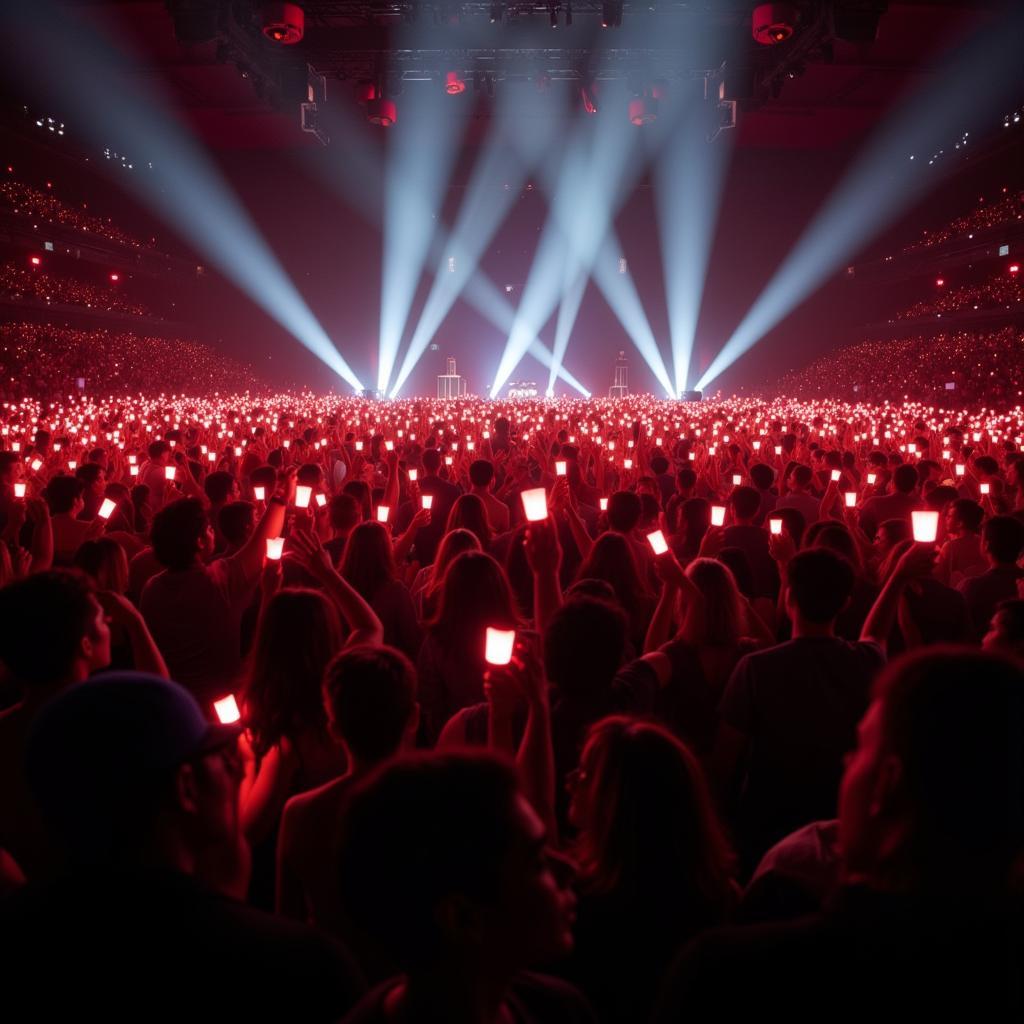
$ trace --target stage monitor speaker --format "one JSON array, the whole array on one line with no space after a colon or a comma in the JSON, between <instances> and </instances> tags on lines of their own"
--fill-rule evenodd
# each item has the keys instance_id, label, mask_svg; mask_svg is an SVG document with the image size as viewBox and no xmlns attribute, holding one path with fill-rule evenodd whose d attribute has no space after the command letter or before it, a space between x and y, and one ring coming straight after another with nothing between
<instances>
[{"instance_id":1,"label":"stage monitor speaker","mask_svg":"<svg viewBox=\"0 0 1024 1024\"><path fill-rule=\"evenodd\" d=\"M698 390L694 390L692 391L684 391L681 393L680 400L685 401L702 401L702 392Z\"/></svg>"}]
</instances>

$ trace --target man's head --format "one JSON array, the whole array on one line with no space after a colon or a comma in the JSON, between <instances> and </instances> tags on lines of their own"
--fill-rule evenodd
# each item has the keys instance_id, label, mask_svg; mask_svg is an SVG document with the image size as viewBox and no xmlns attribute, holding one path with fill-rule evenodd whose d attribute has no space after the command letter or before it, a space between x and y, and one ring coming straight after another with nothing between
<instances>
[{"instance_id":1,"label":"man's head","mask_svg":"<svg viewBox=\"0 0 1024 1024\"><path fill-rule=\"evenodd\" d=\"M361 507L359 502L353 495L346 493L341 493L332 497L328 506L330 525L335 534L341 536L347 536L361 520Z\"/></svg>"},{"instance_id":2,"label":"man's head","mask_svg":"<svg viewBox=\"0 0 1024 1024\"><path fill-rule=\"evenodd\" d=\"M147 452L150 461L157 465L166 465L170 456L171 448L168 442L164 440L155 440L148 445Z\"/></svg>"},{"instance_id":3,"label":"man's head","mask_svg":"<svg viewBox=\"0 0 1024 1024\"><path fill-rule=\"evenodd\" d=\"M11 451L0 451L0 485L10 486L19 480L22 470L22 461L19 457L18 453Z\"/></svg>"},{"instance_id":4,"label":"man's head","mask_svg":"<svg viewBox=\"0 0 1024 1024\"><path fill-rule=\"evenodd\" d=\"M425 473L429 475L436 475L441 465L441 453L436 449L431 448L423 451L422 461Z\"/></svg>"},{"instance_id":5,"label":"man's head","mask_svg":"<svg viewBox=\"0 0 1024 1024\"><path fill-rule=\"evenodd\" d=\"M363 767L374 765L392 757L413 740L419 720L416 698L416 672L406 656L394 648L374 645L361 645L347 648L334 657L326 669L323 682L323 700L332 734L344 744L351 757Z\"/></svg>"},{"instance_id":6,"label":"man's head","mask_svg":"<svg viewBox=\"0 0 1024 1024\"><path fill-rule=\"evenodd\" d=\"M241 774L236 745L239 726L211 725L192 696L176 683L141 673L115 671L68 688L43 709L32 732L26 760L26 778L45 819L73 862L82 864L151 863L194 873L212 849L234 849L239 841L238 790Z\"/></svg>"},{"instance_id":7,"label":"man's head","mask_svg":"<svg viewBox=\"0 0 1024 1024\"><path fill-rule=\"evenodd\" d=\"M749 473L752 481L755 487L762 491L767 491L773 486L775 477L775 471L769 466L762 463L755 463L750 468Z\"/></svg>"},{"instance_id":8,"label":"man's head","mask_svg":"<svg viewBox=\"0 0 1024 1024\"><path fill-rule=\"evenodd\" d=\"M913 465L907 464L903 464L896 467L893 473L893 485L896 492L907 495L911 494L915 489L919 482L919 476L917 470Z\"/></svg>"},{"instance_id":9,"label":"man's head","mask_svg":"<svg viewBox=\"0 0 1024 1024\"><path fill-rule=\"evenodd\" d=\"M479 459L472 462L469 469L470 481L474 487L484 489L488 488L494 478L495 473L493 464L489 460L483 459Z\"/></svg>"},{"instance_id":10,"label":"man's head","mask_svg":"<svg viewBox=\"0 0 1024 1024\"><path fill-rule=\"evenodd\" d=\"M220 508L217 514L217 524L221 535L230 547L237 550L242 547L252 534L256 524L256 509L253 503L245 501L232 501Z\"/></svg>"},{"instance_id":11,"label":"man's head","mask_svg":"<svg viewBox=\"0 0 1024 1024\"><path fill-rule=\"evenodd\" d=\"M759 492L754 488L746 486L739 486L734 488L729 497L729 503L733 510L734 515L738 523L750 523L758 514L761 500Z\"/></svg>"},{"instance_id":12,"label":"man's head","mask_svg":"<svg viewBox=\"0 0 1024 1024\"><path fill-rule=\"evenodd\" d=\"M489 754L432 753L405 756L390 762L353 791L344 817L338 871L342 886L342 904L356 925L380 942L402 971L415 975L437 970L505 974L570 952L572 896L558 883L545 852L545 827L520 792L514 766Z\"/></svg>"},{"instance_id":13,"label":"man's head","mask_svg":"<svg viewBox=\"0 0 1024 1024\"><path fill-rule=\"evenodd\" d=\"M670 466L668 459L663 454L656 454L650 458L650 467L652 472L659 476L667 474Z\"/></svg>"},{"instance_id":14,"label":"man's head","mask_svg":"<svg viewBox=\"0 0 1024 1024\"><path fill-rule=\"evenodd\" d=\"M846 559L826 548L811 548L797 553L789 564L787 574L786 607L794 621L822 626L833 623L848 602L854 585L854 570Z\"/></svg>"},{"instance_id":15,"label":"man's head","mask_svg":"<svg viewBox=\"0 0 1024 1024\"><path fill-rule=\"evenodd\" d=\"M997 606L992 618L988 633L983 637L982 645L985 650L1014 656L1024 661L1024 600L1019 599L1001 601Z\"/></svg>"},{"instance_id":16,"label":"man's head","mask_svg":"<svg viewBox=\"0 0 1024 1024\"><path fill-rule=\"evenodd\" d=\"M212 506L219 506L238 498L240 494L236 478L230 473L225 471L216 471L209 474L204 481L204 491Z\"/></svg>"},{"instance_id":17,"label":"man's head","mask_svg":"<svg viewBox=\"0 0 1024 1024\"><path fill-rule=\"evenodd\" d=\"M626 618L621 610L607 601L589 597L578 597L566 602L552 616L545 632L544 647L545 666L548 679L566 696L583 698L603 693L609 689L623 658L627 636Z\"/></svg>"},{"instance_id":18,"label":"man's head","mask_svg":"<svg viewBox=\"0 0 1024 1024\"><path fill-rule=\"evenodd\" d=\"M791 490L798 491L803 491L810 485L813 475L811 468L803 464L796 464L791 470L789 474L789 486Z\"/></svg>"},{"instance_id":19,"label":"man's head","mask_svg":"<svg viewBox=\"0 0 1024 1024\"><path fill-rule=\"evenodd\" d=\"M609 526L611 530L626 534L632 531L640 521L643 509L640 497L635 493L628 491L616 491L610 496L607 512Z\"/></svg>"},{"instance_id":20,"label":"man's head","mask_svg":"<svg viewBox=\"0 0 1024 1024\"><path fill-rule=\"evenodd\" d=\"M20 683L30 688L78 681L111 664L110 633L105 613L93 594L87 579L81 574L57 570L32 575L0 588L0 660Z\"/></svg>"},{"instance_id":21,"label":"man's head","mask_svg":"<svg viewBox=\"0 0 1024 1024\"><path fill-rule=\"evenodd\" d=\"M887 886L944 892L1003 888L1013 862L1019 859L1024 842L1024 697L1020 666L987 653L951 647L933 648L897 660L878 678L870 708L859 726L857 750L849 757L839 796L840 841L846 874Z\"/></svg>"},{"instance_id":22,"label":"man's head","mask_svg":"<svg viewBox=\"0 0 1024 1024\"><path fill-rule=\"evenodd\" d=\"M970 499L958 498L947 507L945 520L947 531L954 535L960 535L966 533L976 533L980 530L984 516L984 510L978 503Z\"/></svg>"},{"instance_id":23,"label":"man's head","mask_svg":"<svg viewBox=\"0 0 1024 1024\"><path fill-rule=\"evenodd\" d=\"M1011 516L994 516L985 523L983 531L983 547L993 565L1009 566L1015 564L1024 548L1024 523Z\"/></svg>"},{"instance_id":24,"label":"man's head","mask_svg":"<svg viewBox=\"0 0 1024 1024\"><path fill-rule=\"evenodd\" d=\"M188 568L213 552L214 538L205 509L198 498L183 498L165 506L154 518L151 533L151 541L155 557L160 564L169 569L180 570Z\"/></svg>"},{"instance_id":25,"label":"man's head","mask_svg":"<svg viewBox=\"0 0 1024 1024\"><path fill-rule=\"evenodd\" d=\"M99 463L87 463L76 468L75 475L83 484L85 498L99 498L103 496L106 480L104 469Z\"/></svg>"},{"instance_id":26,"label":"man's head","mask_svg":"<svg viewBox=\"0 0 1024 1024\"><path fill-rule=\"evenodd\" d=\"M52 515L66 514L77 515L82 509L84 504L82 497L84 490L84 483L76 477L60 475L50 479L45 488L44 496L50 511Z\"/></svg>"},{"instance_id":27,"label":"man's head","mask_svg":"<svg viewBox=\"0 0 1024 1024\"><path fill-rule=\"evenodd\" d=\"M677 492L684 495L688 495L695 488L697 481L697 475L690 467L684 467L677 472L676 477L676 484Z\"/></svg>"}]
</instances>

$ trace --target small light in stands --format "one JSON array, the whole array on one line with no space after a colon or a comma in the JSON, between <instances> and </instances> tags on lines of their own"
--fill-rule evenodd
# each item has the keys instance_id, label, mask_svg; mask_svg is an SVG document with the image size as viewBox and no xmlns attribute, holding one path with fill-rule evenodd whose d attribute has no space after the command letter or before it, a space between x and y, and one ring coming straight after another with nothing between
<instances>
[{"instance_id":1,"label":"small light in stands","mask_svg":"<svg viewBox=\"0 0 1024 1024\"><path fill-rule=\"evenodd\" d=\"M633 460L628 458L624 460L623 466L627 470L631 470L633 466Z\"/></svg>"},{"instance_id":2,"label":"small light in stands","mask_svg":"<svg viewBox=\"0 0 1024 1024\"><path fill-rule=\"evenodd\" d=\"M754 451L759 451L761 446L761 440L753 440L752 446Z\"/></svg>"},{"instance_id":3,"label":"small light in stands","mask_svg":"<svg viewBox=\"0 0 1024 1024\"><path fill-rule=\"evenodd\" d=\"M394 442L390 440L385 441L385 446L386 450L390 452L394 450Z\"/></svg>"},{"instance_id":4,"label":"small light in stands","mask_svg":"<svg viewBox=\"0 0 1024 1024\"><path fill-rule=\"evenodd\" d=\"M233 724L241 720L241 715L234 694L230 694L214 702L214 710L218 720L223 725Z\"/></svg>"},{"instance_id":5,"label":"small light in stands","mask_svg":"<svg viewBox=\"0 0 1024 1024\"><path fill-rule=\"evenodd\" d=\"M128 460L130 465L136 465L137 461L137 455L129 455Z\"/></svg>"},{"instance_id":6,"label":"small light in stands","mask_svg":"<svg viewBox=\"0 0 1024 1024\"><path fill-rule=\"evenodd\" d=\"M108 498L105 498L102 503L97 515L103 519L109 519L116 507L116 502Z\"/></svg>"},{"instance_id":7,"label":"small light in stands","mask_svg":"<svg viewBox=\"0 0 1024 1024\"><path fill-rule=\"evenodd\" d=\"M445 466L452 466L454 461L452 456L448 455L450 456L445 456Z\"/></svg>"},{"instance_id":8,"label":"small light in stands","mask_svg":"<svg viewBox=\"0 0 1024 1024\"><path fill-rule=\"evenodd\" d=\"M69 470L73 472L77 467L78 464L76 460L69 460L68 464Z\"/></svg>"},{"instance_id":9,"label":"small light in stands","mask_svg":"<svg viewBox=\"0 0 1024 1024\"><path fill-rule=\"evenodd\" d=\"M254 486L254 495L257 501L265 501L265 486Z\"/></svg>"},{"instance_id":10,"label":"small light in stands","mask_svg":"<svg viewBox=\"0 0 1024 1024\"><path fill-rule=\"evenodd\" d=\"M873 486L876 482L877 478L877 474L873 473L867 473L867 484Z\"/></svg>"},{"instance_id":11,"label":"small light in stands","mask_svg":"<svg viewBox=\"0 0 1024 1024\"><path fill-rule=\"evenodd\" d=\"M695 461L696 455L695 451L690 451L688 457L690 462L691 461Z\"/></svg>"},{"instance_id":12,"label":"small light in stands","mask_svg":"<svg viewBox=\"0 0 1024 1024\"><path fill-rule=\"evenodd\" d=\"M281 560L284 541L283 537L276 538L267 538L266 543L266 556L268 560Z\"/></svg>"},{"instance_id":13,"label":"small light in stands","mask_svg":"<svg viewBox=\"0 0 1024 1024\"><path fill-rule=\"evenodd\" d=\"M414 468L408 470L408 475L410 482L416 482L418 478L418 471Z\"/></svg>"},{"instance_id":14,"label":"small light in stands","mask_svg":"<svg viewBox=\"0 0 1024 1024\"><path fill-rule=\"evenodd\" d=\"M545 520L548 516L546 492L544 488L536 488L521 492L521 499L527 521L532 522Z\"/></svg>"},{"instance_id":15,"label":"small light in stands","mask_svg":"<svg viewBox=\"0 0 1024 1024\"><path fill-rule=\"evenodd\" d=\"M326 506L327 502L326 496L322 493L316 493L315 500L318 507L322 507Z\"/></svg>"},{"instance_id":16,"label":"small light in stands","mask_svg":"<svg viewBox=\"0 0 1024 1024\"><path fill-rule=\"evenodd\" d=\"M14 483L14 494L16 498L24 498L26 495L26 483Z\"/></svg>"},{"instance_id":17,"label":"small light in stands","mask_svg":"<svg viewBox=\"0 0 1024 1024\"><path fill-rule=\"evenodd\" d=\"M139 465L131 465L129 468L130 476L135 477L139 475Z\"/></svg>"},{"instance_id":18,"label":"small light in stands","mask_svg":"<svg viewBox=\"0 0 1024 1024\"><path fill-rule=\"evenodd\" d=\"M308 508L312 494L312 487L305 485L298 485L296 488L295 503L297 508Z\"/></svg>"},{"instance_id":19,"label":"small light in stands","mask_svg":"<svg viewBox=\"0 0 1024 1024\"><path fill-rule=\"evenodd\" d=\"M21 443L16 441L12 443L12 451L16 452L20 452L21 448Z\"/></svg>"},{"instance_id":20,"label":"small light in stands","mask_svg":"<svg viewBox=\"0 0 1024 1024\"><path fill-rule=\"evenodd\" d=\"M740 486L742 482L742 476L739 474L732 474L732 482L734 486Z\"/></svg>"},{"instance_id":21,"label":"small light in stands","mask_svg":"<svg viewBox=\"0 0 1024 1024\"><path fill-rule=\"evenodd\" d=\"M555 462L555 466L556 476L566 476L566 462L560 460Z\"/></svg>"},{"instance_id":22,"label":"small light in stands","mask_svg":"<svg viewBox=\"0 0 1024 1024\"><path fill-rule=\"evenodd\" d=\"M290 448L290 440L285 439L282 443L283 448L288 449Z\"/></svg>"},{"instance_id":23,"label":"small light in stands","mask_svg":"<svg viewBox=\"0 0 1024 1024\"><path fill-rule=\"evenodd\" d=\"M467 441L466 446L468 451L475 451L475 441Z\"/></svg>"},{"instance_id":24,"label":"small light in stands","mask_svg":"<svg viewBox=\"0 0 1024 1024\"><path fill-rule=\"evenodd\" d=\"M955 467L955 475L958 477L963 477L965 474L965 464L957 464Z\"/></svg>"},{"instance_id":25,"label":"small light in stands","mask_svg":"<svg viewBox=\"0 0 1024 1024\"><path fill-rule=\"evenodd\" d=\"M1009 274L1018 274L1020 270L1020 266L1015 263L1009 266Z\"/></svg>"},{"instance_id":26,"label":"small light in stands","mask_svg":"<svg viewBox=\"0 0 1024 1024\"><path fill-rule=\"evenodd\" d=\"M980 483L980 493L983 495L988 495L990 492L990 484L986 483Z\"/></svg>"},{"instance_id":27,"label":"small light in stands","mask_svg":"<svg viewBox=\"0 0 1024 1024\"><path fill-rule=\"evenodd\" d=\"M600 497L599 500L599 507L601 511L607 511L608 505L608 497Z\"/></svg>"},{"instance_id":28,"label":"small light in stands","mask_svg":"<svg viewBox=\"0 0 1024 1024\"><path fill-rule=\"evenodd\" d=\"M834 469L831 472L831 482L838 482L841 477L841 471Z\"/></svg>"},{"instance_id":29,"label":"small light in stands","mask_svg":"<svg viewBox=\"0 0 1024 1024\"><path fill-rule=\"evenodd\" d=\"M212 463L216 461L216 454L213 452L208 452L207 457L208 461Z\"/></svg>"},{"instance_id":30,"label":"small light in stands","mask_svg":"<svg viewBox=\"0 0 1024 1024\"><path fill-rule=\"evenodd\" d=\"M647 534L647 538L655 555L661 555L669 550L668 545L661 530L657 530Z\"/></svg>"},{"instance_id":31,"label":"small light in stands","mask_svg":"<svg viewBox=\"0 0 1024 1024\"><path fill-rule=\"evenodd\" d=\"M942 457L944 461L949 461L951 458L951 450L943 450Z\"/></svg>"},{"instance_id":32,"label":"small light in stands","mask_svg":"<svg viewBox=\"0 0 1024 1024\"><path fill-rule=\"evenodd\" d=\"M379 505L377 508L377 521L381 523L386 523L388 520L390 512L390 506Z\"/></svg>"},{"instance_id":33,"label":"small light in stands","mask_svg":"<svg viewBox=\"0 0 1024 1024\"><path fill-rule=\"evenodd\" d=\"M57 453L61 451L61 446L58 442L53 445L53 450L56 454Z\"/></svg>"},{"instance_id":34,"label":"small light in stands","mask_svg":"<svg viewBox=\"0 0 1024 1024\"><path fill-rule=\"evenodd\" d=\"M780 518L770 518L769 521L770 533L773 535L781 535L783 526L783 520Z\"/></svg>"},{"instance_id":35,"label":"small light in stands","mask_svg":"<svg viewBox=\"0 0 1024 1024\"><path fill-rule=\"evenodd\" d=\"M33 472L38 472L41 467L42 469L43 461L37 458L32 461L30 465Z\"/></svg>"},{"instance_id":36,"label":"small light in stands","mask_svg":"<svg viewBox=\"0 0 1024 1024\"><path fill-rule=\"evenodd\" d=\"M855 508L856 506L857 496L855 492L845 492L845 504L847 508Z\"/></svg>"},{"instance_id":37,"label":"small light in stands","mask_svg":"<svg viewBox=\"0 0 1024 1024\"><path fill-rule=\"evenodd\" d=\"M168 481L174 481L176 474L176 466L165 466L165 479Z\"/></svg>"},{"instance_id":38,"label":"small light in stands","mask_svg":"<svg viewBox=\"0 0 1024 1024\"><path fill-rule=\"evenodd\" d=\"M485 640L485 660L490 664L498 666L506 665L511 661L516 635L515 630L502 630L487 626Z\"/></svg>"},{"instance_id":39,"label":"small light in stands","mask_svg":"<svg viewBox=\"0 0 1024 1024\"><path fill-rule=\"evenodd\" d=\"M488 440L490 437L490 432L486 430L485 430L482 435L485 440Z\"/></svg>"},{"instance_id":40,"label":"small light in stands","mask_svg":"<svg viewBox=\"0 0 1024 1024\"><path fill-rule=\"evenodd\" d=\"M976 443L980 442L982 437L981 432L975 432L972 434L973 440Z\"/></svg>"},{"instance_id":41,"label":"small light in stands","mask_svg":"<svg viewBox=\"0 0 1024 1024\"><path fill-rule=\"evenodd\" d=\"M433 499L433 495L425 494L421 496L421 504L423 509L430 510L432 506Z\"/></svg>"},{"instance_id":42,"label":"small light in stands","mask_svg":"<svg viewBox=\"0 0 1024 1024\"><path fill-rule=\"evenodd\" d=\"M110 281L115 283L119 281L120 278L118 273L112 272L110 275Z\"/></svg>"},{"instance_id":43,"label":"small light in stands","mask_svg":"<svg viewBox=\"0 0 1024 1024\"><path fill-rule=\"evenodd\" d=\"M724 506L716 505L711 506L711 525L718 527L723 526L726 512L726 508Z\"/></svg>"},{"instance_id":44,"label":"small light in stands","mask_svg":"<svg viewBox=\"0 0 1024 1024\"><path fill-rule=\"evenodd\" d=\"M779 457L782 453L782 446L778 445L774 447L774 454Z\"/></svg>"},{"instance_id":45,"label":"small light in stands","mask_svg":"<svg viewBox=\"0 0 1024 1024\"><path fill-rule=\"evenodd\" d=\"M42 262L42 258L37 255L30 256L30 264L34 266L40 266Z\"/></svg>"}]
</instances>

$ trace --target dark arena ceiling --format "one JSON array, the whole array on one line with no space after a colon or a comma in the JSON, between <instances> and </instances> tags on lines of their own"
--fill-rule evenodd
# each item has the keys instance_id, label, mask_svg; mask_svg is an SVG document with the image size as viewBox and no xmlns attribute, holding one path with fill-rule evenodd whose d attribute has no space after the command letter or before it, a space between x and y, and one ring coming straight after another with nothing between
<instances>
[{"instance_id":1,"label":"dark arena ceiling","mask_svg":"<svg viewBox=\"0 0 1024 1024\"><path fill-rule=\"evenodd\" d=\"M898 97L932 72L935 60L994 5L960 0L932 3L877 0L792 0L796 31L781 45L761 46L751 35L753 0L570 0L554 2L303 0L304 38L294 46L281 46L262 35L268 5L258 0L89 0L74 7L117 31L123 42L125 88L139 75L159 80L206 144L216 148L275 148L317 144L313 135L301 132L299 106L311 82L322 107L355 105L357 91L371 82L381 95L397 99L414 89L443 88L446 73L454 69L469 85L464 95L453 98L453 115L484 123L464 136L470 144L483 136L495 91L514 88L544 91L552 106L579 101L580 86L642 88L653 81L670 90L706 87L736 102L739 145L834 149L860 138Z\"/></svg>"}]
</instances>

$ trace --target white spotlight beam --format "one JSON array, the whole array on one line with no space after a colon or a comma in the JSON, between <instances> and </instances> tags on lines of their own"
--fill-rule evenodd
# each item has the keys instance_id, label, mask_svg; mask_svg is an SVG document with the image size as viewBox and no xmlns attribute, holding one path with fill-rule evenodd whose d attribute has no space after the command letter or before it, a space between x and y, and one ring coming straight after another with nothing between
<instances>
[{"instance_id":1,"label":"white spotlight beam","mask_svg":"<svg viewBox=\"0 0 1024 1024\"><path fill-rule=\"evenodd\" d=\"M733 132L724 133L712 142L707 141L707 122L706 105L701 98L691 98L681 105L680 117L661 158L654 163L655 190L674 371L674 383L677 394L686 389L697 324L700 313L713 236L732 145Z\"/></svg>"},{"instance_id":2,"label":"white spotlight beam","mask_svg":"<svg viewBox=\"0 0 1024 1024\"><path fill-rule=\"evenodd\" d=\"M138 80L127 91L112 70L124 61L108 39L85 23L64 4L58 9L47 0L36 0L31 4L13 4L4 9L4 37L19 44L6 50L9 61L60 109L67 111L78 129L98 147L140 154L139 167L125 173L122 183L210 261L245 294L325 364L358 391L362 383L333 344L238 199L202 148L168 111L166 100Z\"/></svg>"},{"instance_id":3,"label":"white spotlight beam","mask_svg":"<svg viewBox=\"0 0 1024 1024\"><path fill-rule=\"evenodd\" d=\"M1008 91L1018 87L1021 55L1024 50L1024 5L1016 4L1006 13L993 18L940 64L935 79L899 104L881 125L720 352L697 381L697 389L704 390L781 321L897 215L910 201L919 200L928 192L928 161L942 150L947 150L974 124L989 121L1000 112Z\"/></svg>"},{"instance_id":4,"label":"white spotlight beam","mask_svg":"<svg viewBox=\"0 0 1024 1024\"><path fill-rule=\"evenodd\" d=\"M535 119L523 117L522 98L511 85L500 90L496 122L484 152L477 161L465 199L461 205L453 228L440 253L442 265L436 269L433 284L392 388L392 393L397 393L421 357L476 268L487 246L507 215L528 175L546 152L559 126L551 117Z\"/></svg>"},{"instance_id":5,"label":"white spotlight beam","mask_svg":"<svg viewBox=\"0 0 1024 1024\"><path fill-rule=\"evenodd\" d=\"M384 236L377 387L383 392L387 389L413 300L436 227L444 190L448 182L465 119L451 107L454 99L438 88L409 91L402 99L402 119L393 127L387 161L385 187Z\"/></svg>"}]
</instances>

